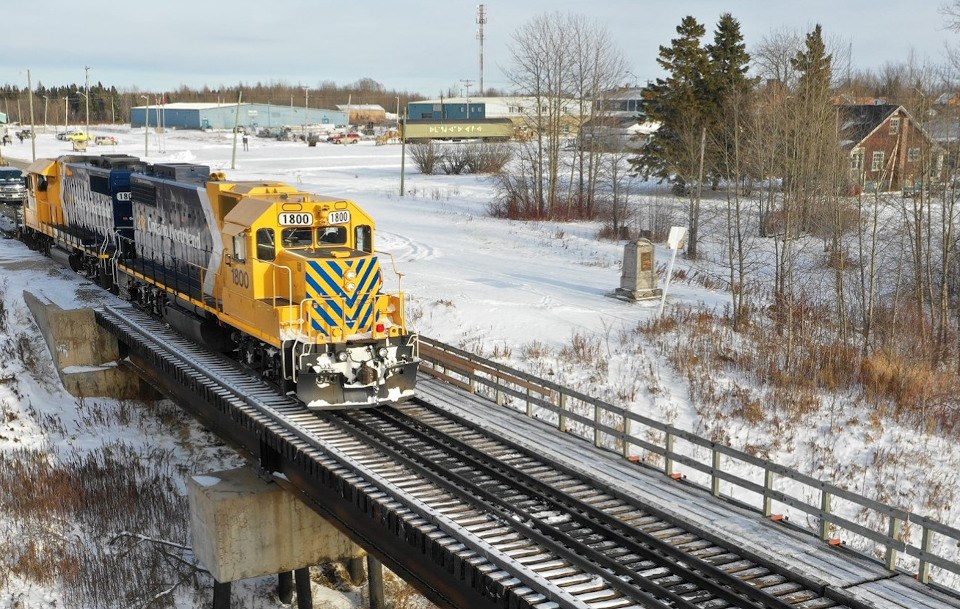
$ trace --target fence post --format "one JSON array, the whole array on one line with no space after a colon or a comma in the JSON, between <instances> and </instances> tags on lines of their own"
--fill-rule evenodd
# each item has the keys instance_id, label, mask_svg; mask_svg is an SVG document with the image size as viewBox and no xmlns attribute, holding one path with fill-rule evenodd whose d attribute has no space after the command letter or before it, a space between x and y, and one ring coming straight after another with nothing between
<instances>
[{"instance_id":1,"label":"fence post","mask_svg":"<svg viewBox=\"0 0 960 609\"><path fill-rule=\"evenodd\" d=\"M566 395L563 393L559 393L559 410L560 408L558 423L558 430L562 432L566 432Z\"/></svg>"},{"instance_id":2,"label":"fence post","mask_svg":"<svg viewBox=\"0 0 960 609\"><path fill-rule=\"evenodd\" d=\"M673 452L674 442L674 436L668 430L665 437L664 467L664 473L670 477L673 473L673 461L669 454Z\"/></svg>"},{"instance_id":3,"label":"fence post","mask_svg":"<svg viewBox=\"0 0 960 609\"><path fill-rule=\"evenodd\" d=\"M721 455L714 444L712 451L711 494L716 497L720 497L720 478L717 473L720 471L721 459Z\"/></svg>"},{"instance_id":4,"label":"fence post","mask_svg":"<svg viewBox=\"0 0 960 609\"><path fill-rule=\"evenodd\" d=\"M929 553L932 540L931 532L930 529L924 526L922 532L922 536L920 549L923 554L920 559L917 577L920 583L927 584L929 583L930 575L930 564L926 559L926 554Z\"/></svg>"},{"instance_id":5,"label":"fence post","mask_svg":"<svg viewBox=\"0 0 960 609\"><path fill-rule=\"evenodd\" d=\"M594 404L594 443L596 447L601 447L601 433L600 429L601 421L601 416L602 410L598 404Z\"/></svg>"},{"instance_id":6,"label":"fence post","mask_svg":"<svg viewBox=\"0 0 960 609\"><path fill-rule=\"evenodd\" d=\"M886 545L885 564L887 570L894 571L896 567L897 553L895 544L898 540L900 533L902 521L891 514L889 518L888 534L889 540Z\"/></svg>"},{"instance_id":7,"label":"fence post","mask_svg":"<svg viewBox=\"0 0 960 609\"><path fill-rule=\"evenodd\" d=\"M496 403L499 407L504 405L504 394L502 390L502 385L503 381L499 373L495 377L497 382L496 387L496 393L495 395Z\"/></svg>"},{"instance_id":8,"label":"fence post","mask_svg":"<svg viewBox=\"0 0 960 609\"><path fill-rule=\"evenodd\" d=\"M623 416L624 422L624 428L623 447L622 454L624 458L629 458L632 444L630 441L631 436L631 420L627 415L626 417L626 410Z\"/></svg>"},{"instance_id":9,"label":"fence post","mask_svg":"<svg viewBox=\"0 0 960 609\"><path fill-rule=\"evenodd\" d=\"M764 472L764 484L763 509L763 517L770 517L772 513L772 499L769 495L773 488L774 472L767 467Z\"/></svg>"},{"instance_id":10,"label":"fence post","mask_svg":"<svg viewBox=\"0 0 960 609\"><path fill-rule=\"evenodd\" d=\"M821 488L821 503L820 530L819 529L820 538L825 541L829 540L829 522L826 517L831 511L831 495L825 488Z\"/></svg>"},{"instance_id":11,"label":"fence post","mask_svg":"<svg viewBox=\"0 0 960 609\"><path fill-rule=\"evenodd\" d=\"M527 386L526 393L526 413L527 417L532 418L533 416L533 405L531 401L531 389Z\"/></svg>"}]
</instances>

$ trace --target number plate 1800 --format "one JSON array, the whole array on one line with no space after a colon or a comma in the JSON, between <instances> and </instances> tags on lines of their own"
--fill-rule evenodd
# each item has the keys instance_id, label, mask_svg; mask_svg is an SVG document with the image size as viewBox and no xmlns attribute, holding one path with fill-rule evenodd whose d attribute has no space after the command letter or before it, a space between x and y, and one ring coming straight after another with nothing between
<instances>
[{"instance_id":1,"label":"number plate 1800","mask_svg":"<svg viewBox=\"0 0 960 609\"><path fill-rule=\"evenodd\" d=\"M350 211L335 211L328 214L328 224L334 225L337 224L346 224L350 222Z\"/></svg>"},{"instance_id":2,"label":"number plate 1800","mask_svg":"<svg viewBox=\"0 0 960 609\"><path fill-rule=\"evenodd\" d=\"M311 226L314 221L313 214L306 212L285 212L279 214L278 222L282 226Z\"/></svg>"}]
</instances>

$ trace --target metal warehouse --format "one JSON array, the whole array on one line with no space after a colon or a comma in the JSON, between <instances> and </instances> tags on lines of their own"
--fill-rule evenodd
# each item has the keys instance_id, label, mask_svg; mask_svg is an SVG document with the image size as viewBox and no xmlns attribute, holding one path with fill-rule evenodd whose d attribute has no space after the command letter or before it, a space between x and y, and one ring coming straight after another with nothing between
<instances>
[{"instance_id":1,"label":"metal warehouse","mask_svg":"<svg viewBox=\"0 0 960 609\"><path fill-rule=\"evenodd\" d=\"M232 129L235 123L241 127L252 129L304 125L329 125L333 127L346 127L348 123L348 113L341 111L267 104L245 103L237 104L199 103L169 103L161 105L140 106L132 108L130 123L133 128L144 126L149 112L149 126L162 126L168 129Z\"/></svg>"}]
</instances>

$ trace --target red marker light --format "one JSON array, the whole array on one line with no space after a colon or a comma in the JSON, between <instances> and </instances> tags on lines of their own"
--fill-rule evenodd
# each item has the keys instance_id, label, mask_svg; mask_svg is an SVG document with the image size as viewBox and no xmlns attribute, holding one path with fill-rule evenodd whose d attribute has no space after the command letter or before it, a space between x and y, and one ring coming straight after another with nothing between
<instances>
[{"instance_id":1,"label":"red marker light","mask_svg":"<svg viewBox=\"0 0 960 609\"><path fill-rule=\"evenodd\" d=\"M381 323L377 323L375 327L376 332L381 333L385 331L385 324Z\"/></svg>"}]
</instances>

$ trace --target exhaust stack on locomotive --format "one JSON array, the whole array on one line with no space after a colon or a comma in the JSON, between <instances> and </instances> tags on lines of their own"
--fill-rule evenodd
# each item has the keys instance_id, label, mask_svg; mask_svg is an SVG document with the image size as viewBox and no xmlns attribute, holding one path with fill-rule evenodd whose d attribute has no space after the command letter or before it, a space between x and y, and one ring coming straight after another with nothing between
<instances>
[{"instance_id":1,"label":"exhaust stack on locomotive","mask_svg":"<svg viewBox=\"0 0 960 609\"><path fill-rule=\"evenodd\" d=\"M214 348L235 352L238 358L314 409L360 407L399 401L413 395L418 363L416 337L406 330L403 292L384 292L380 258L374 251L375 222L353 201L315 195L282 183L229 181L202 165L180 163L145 165L134 157L71 156L35 162L28 170L28 198L22 234L28 244L49 253L64 252L74 268L167 320L173 327Z\"/></svg>"}]
</instances>

